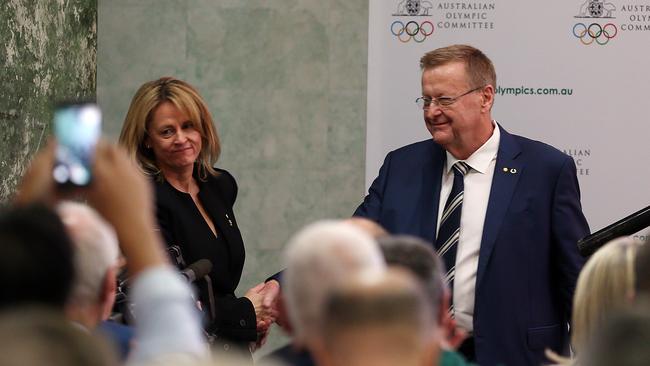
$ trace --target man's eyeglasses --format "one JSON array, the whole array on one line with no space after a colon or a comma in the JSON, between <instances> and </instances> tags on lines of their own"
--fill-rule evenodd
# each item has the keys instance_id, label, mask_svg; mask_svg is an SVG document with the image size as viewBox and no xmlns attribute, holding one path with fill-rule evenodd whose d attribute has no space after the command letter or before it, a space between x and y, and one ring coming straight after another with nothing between
<instances>
[{"instance_id":1,"label":"man's eyeglasses","mask_svg":"<svg viewBox=\"0 0 650 366\"><path fill-rule=\"evenodd\" d=\"M427 110L432 107L430 106L446 107L451 105L455 102L462 97L478 90L482 89L485 86L480 86L455 97L451 97L443 96L435 98L425 97L420 97L415 100L416 105L423 110Z\"/></svg>"}]
</instances>

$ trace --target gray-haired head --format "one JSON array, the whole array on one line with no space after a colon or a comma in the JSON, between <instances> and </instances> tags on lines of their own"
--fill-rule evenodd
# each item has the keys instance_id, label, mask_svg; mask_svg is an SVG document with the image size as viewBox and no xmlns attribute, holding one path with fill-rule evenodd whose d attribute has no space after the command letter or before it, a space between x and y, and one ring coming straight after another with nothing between
<instances>
[{"instance_id":1,"label":"gray-haired head","mask_svg":"<svg viewBox=\"0 0 650 366\"><path fill-rule=\"evenodd\" d=\"M84 304L92 304L98 302L101 298L108 271L116 266L119 258L119 249L117 237L113 227L100 216L95 210L84 204L69 201L58 204L57 211L73 243L75 277L69 303Z\"/></svg>"},{"instance_id":2,"label":"gray-haired head","mask_svg":"<svg viewBox=\"0 0 650 366\"><path fill-rule=\"evenodd\" d=\"M320 221L307 226L296 234L289 242L285 251L286 269L284 274L283 289L291 322L294 329L296 342L305 344L313 337L318 337L325 300L333 289L352 276L372 277L382 274L385 270L384 259L375 241L367 234L352 225L338 221Z\"/></svg>"},{"instance_id":3,"label":"gray-haired head","mask_svg":"<svg viewBox=\"0 0 650 366\"><path fill-rule=\"evenodd\" d=\"M432 250L432 245L421 239L411 236L401 235L378 238L378 243L383 253L386 263L390 266L396 266L404 268L410 271L420 280L426 291L432 306L433 314L438 314L446 287L443 280L444 265L436 253Z\"/></svg>"}]
</instances>

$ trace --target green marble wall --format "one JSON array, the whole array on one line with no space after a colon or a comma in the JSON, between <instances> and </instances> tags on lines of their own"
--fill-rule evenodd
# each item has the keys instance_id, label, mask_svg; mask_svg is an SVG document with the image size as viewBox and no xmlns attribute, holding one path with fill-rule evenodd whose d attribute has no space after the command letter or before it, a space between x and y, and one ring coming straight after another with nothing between
<instances>
[{"instance_id":1,"label":"green marble wall","mask_svg":"<svg viewBox=\"0 0 650 366\"><path fill-rule=\"evenodd\" d=\"M69 0L64 2L49 0L0 0L0 201L5 201L13 194L26 165L33 153L44 143L49 133L53 102L63 99L94 98L96 81L96 23L97 5L96 0Z\"/></svg>"},{"instance_id":2,"label":"green marble wall","mask_svg":"<svg viewBox=\"0 0 650 366\"><path fill-rule=\"evenodd\" d=\"M247 249L247 261L239 289L241 293L281 267L280 252L291 234L304 225L317 219L350 216L363 197L364 183L368 0L138 0L99 0L98 17L98 99L104 110L107 134L117 138L132 95L143 82L165 75L174 75L195 85L206 99L213 114L223 142L223 155L218 165L232 172L238 181L240 188L236 211ZM262 353L276 346L283 340L275 335Z\"/></svg>"}]
</instances>

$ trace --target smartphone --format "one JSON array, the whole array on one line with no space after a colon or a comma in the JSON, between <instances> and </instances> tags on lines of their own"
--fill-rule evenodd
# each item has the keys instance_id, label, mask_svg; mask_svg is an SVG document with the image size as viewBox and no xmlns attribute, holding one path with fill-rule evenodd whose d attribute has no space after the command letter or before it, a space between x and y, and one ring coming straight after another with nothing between
<instances>
[{"instance_id":1,"label":"smartphone","mask_svg":"<svg viewBox=\"0 0 650 366\"><path fill-rule=\"evenodd\" d=\"M57 147L53 172L53 178L58 185L65 187L81 187L88 186L92 180L92 170L96 146L101 133L101 111L95 103L89 102L75 102L71 103L61 103L56 106L54 113L54 132L57 142Z\"/></svg>"}]
</instances>

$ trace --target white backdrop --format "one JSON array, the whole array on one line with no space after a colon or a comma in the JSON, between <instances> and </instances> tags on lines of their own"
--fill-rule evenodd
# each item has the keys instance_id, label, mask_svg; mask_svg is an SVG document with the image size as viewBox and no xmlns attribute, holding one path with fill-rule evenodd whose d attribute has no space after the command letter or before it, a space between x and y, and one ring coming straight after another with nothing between
<instances>
[{"instance_id":1,"label":"white backdrop","mask_svg":"<svg viewBox=\"0 0 650 366\"><path fill-rule=\"evenodd\" d=\"M463 0L438 1L432 0L369 0L368 96L366 166L366 188L376 176L386 154L393 149L431 137L413 100L421 94L419 60L424 53L436 48L457 43L470 44L482 50L493 60L497 73L497 94L492 116L509 132L546 142L574 157L578 168L583 208L593 232L650 204L650 152L648 145L650 136L650 2L634 5L616 0L568 0L543 2L528 0L471 1Z\"/></svg>"}]
</instances>

